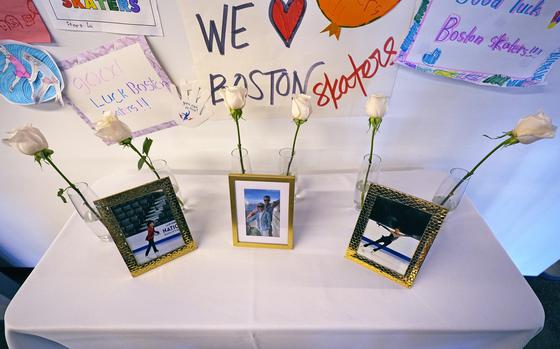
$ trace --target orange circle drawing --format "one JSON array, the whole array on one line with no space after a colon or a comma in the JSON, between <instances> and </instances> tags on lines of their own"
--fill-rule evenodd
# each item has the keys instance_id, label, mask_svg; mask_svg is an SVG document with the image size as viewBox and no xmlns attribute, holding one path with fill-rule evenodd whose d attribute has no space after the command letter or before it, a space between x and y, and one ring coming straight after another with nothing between
<instances>
[{"instance_id":1,"label":"orange circle drawing","mask_svg":"<svg viewBox=\"0 0 560 349\"><path fill-rule=\"evenodd\" d=\"M317 0L318 5L325 17L331 22L322 32L328 31L330 36L334 35L338 40L340 36L341 28L352 28L366 25L382 17L395 7L401 0Z\"/></svg>"}]
</instances>

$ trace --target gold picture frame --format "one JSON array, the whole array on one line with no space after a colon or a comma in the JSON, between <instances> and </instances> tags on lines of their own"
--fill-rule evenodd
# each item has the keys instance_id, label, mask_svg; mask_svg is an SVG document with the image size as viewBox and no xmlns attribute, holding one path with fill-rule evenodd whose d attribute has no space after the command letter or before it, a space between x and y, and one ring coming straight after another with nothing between
<instances>
[{"instance_id":1,"label":"gold picture frame","mask_svg":"<svg viewBox=\"0 0 560 349\"><path fill-rule=\"evenodd\" d=\"M448 212L446 208L402 192L376 184L371 184L366 197L347 250L345 257L398 283L408 288L412 287L422 264Z\"/></svg>"},{"instance_id":2,"label":"gold picture frame","mask_svg":"<svg viewBox=\"0 0 560 349\"><path fill-rule=\"evenodd\" d=\"M193 239L169 177L165 177L138 187L94 201L102 220L106 226L131 274L135 277L164 264L196 249L196 244ZM154 254L155 258L150 257Z\"/></svg>"},{"instance_id":3,"label":"gold picture frame","mask_svg":"<svg viewBox=\"0 0 560 349\"><path fill-rule=\"evenodd\" d=\"M293 249L293 221L295 176L247 174L229 174L229 180L230 200L231 206L233 245L239 247L247 247L289 249ZM240 206L244 207L241 211Z\"/></svg>"}]
</instances>

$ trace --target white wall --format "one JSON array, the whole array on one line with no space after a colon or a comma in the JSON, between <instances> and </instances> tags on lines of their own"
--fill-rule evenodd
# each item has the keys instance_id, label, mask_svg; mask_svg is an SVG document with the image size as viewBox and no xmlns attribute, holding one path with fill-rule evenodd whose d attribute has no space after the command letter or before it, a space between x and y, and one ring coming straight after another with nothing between
<instances>
[{"instance_id":1,"label":"white wall","mask_svg":"<svg viewBox=\"0 0 560 349\"><path fill-rule=\"evenodd\" d=\"M519 117L541 109L555 117L560 93L560 69L556 68L550 75L549 86L520 90L509 90L475 86L421 74L402 68L398 74L390 109L376 142L376 150L383 157L385 168L403 168L422 167L446 170L452 167L471 167L496 143L481 137L484 133L497 135L512 128ZM517 145L496 154L472 179L468 192L499 240L523 273L536 275L560 258L560 248L555 219L560 211L560 205L556 199L560 196L560 143L556 140L539 142L529 146ZM62 182L50 168L39 169L33 160L2 146L0 152L3 168L0 179L0 255L16 266L34 266L73 210L71 206L62 204L55 194ZM54 158L72 179L92 183L98 178L114 171L134 168L136 161L134 154L117 146L107 147L92 135L91 130L67 106L61 109L51 104L37 107L21 107L11 105L2 100L0 104L0 133L26 123L31 123L43 130L55 152ZM235 144L233 121L209 121L195 130L178 127L154 134L153 156L167 159L178 171L227 171L229 167L229 152ZM302 131L299 148L308 163L307 170L342 169L355 169L368 149L367 118L336 119L324 117L311 120ZM160 10L166 37L149 38L150 45L172 79L176 81L191 74L190 54L176 1L160 1ZM289 145L294 125L287 119L254 119L241 124L245 145L250 150L254 170L269 170L275 166L274 151ZM64 32L49 28L57 44L45 46L56 58L65 58L116 38L113 34Z\"/></svg>"}]
</instances>

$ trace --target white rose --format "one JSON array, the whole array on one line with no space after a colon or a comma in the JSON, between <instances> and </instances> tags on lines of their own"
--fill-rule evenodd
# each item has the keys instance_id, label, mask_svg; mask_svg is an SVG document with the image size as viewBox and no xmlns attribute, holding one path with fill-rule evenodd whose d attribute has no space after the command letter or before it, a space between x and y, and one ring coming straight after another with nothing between
<instances>
[{"instance_id":1,"label":"white rose","mask_svg":"<svg viewBox=\"0 0 560 349\"><path fill-rule=\"evenodd\" d=\"M46 139L39 129L36 128L29 125L13 130L8 133L9 137L2 140L2 142L13 147L17 149L24 154L29 155L33 155L38 152L48 148L48 143Z\"/></svg>"},{"instance_id":2,"label":"white rose","mask_svg":"<svg viewBox=\"0 0 560 349\"><path fill-rule=\"evenodd\" d=\"M388 97L381 95L370 95L367 100L365 107L365 110L368 116L371 117L383 118L387 110L388 106Z\"/></svg>"},{"instance_id":3,"label":"white rose","mask_svg":"<svg viewBox=\"0 0 560 349\"><path fill-rule=\"evenodd\" d=\"M234 86L232 87L227 87L220 89L220 93L225 103L229 110L238 110L243 108L246 102L247 93L248 93L246 88L238 86Z\"/></svg>"},{"instance_id":4,"label":"white rose","mask_svg":"<svg viewBox=\"0 0 560 349\"><path fill-rule=\"evenodd\" d=\"M128 138L132 138L132 134L131 130L124 122L120 121L112 111L105 111L103 118L96 123L95 127L97 131L95 134L102 139L107 142L118 143Z\"/></svg>"},{"instance_id":5,"label":"white rose","mask_svg":"<svg viewBox=\"0 0 560 349\"><path fill-rule=\"evenodd\" d=\"M292 118L295 120L307 121L312 111L311 104L311 97L307 95L303 94L297 94L292 97Z\"/></svg>"},{"instance_id":6,"label":"white rose","mask_svg":"<svg viewBox=\"0 0 560 349\"><path fill-rule=\"evenodd\" d=\"M535 115L530 115L520 119L515 127L512 131L512 135L521 143L525 144L529 144L544 138L554 138L557 127L552 124L552 120L542 112Z\"/></svg>"}]
</instances>

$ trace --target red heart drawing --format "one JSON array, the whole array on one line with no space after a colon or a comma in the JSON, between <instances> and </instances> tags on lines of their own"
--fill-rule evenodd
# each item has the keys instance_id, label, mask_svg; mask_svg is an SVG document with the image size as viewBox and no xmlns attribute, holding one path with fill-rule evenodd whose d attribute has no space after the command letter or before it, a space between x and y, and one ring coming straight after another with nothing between
<instances>
[{"instance_id":1,"label":"red heart drawing","mask_svg":"<svg viewBox=\"0 0 560 349\"><path fill-rule=\"evenodd\" d=\"M272 24L276 31L280 36L286 47L289 47L302 21L306 8L306 0L289 0L286 4L281 0L271 0L269 8L269 17Z\"/></svg>"}]
</instances>

